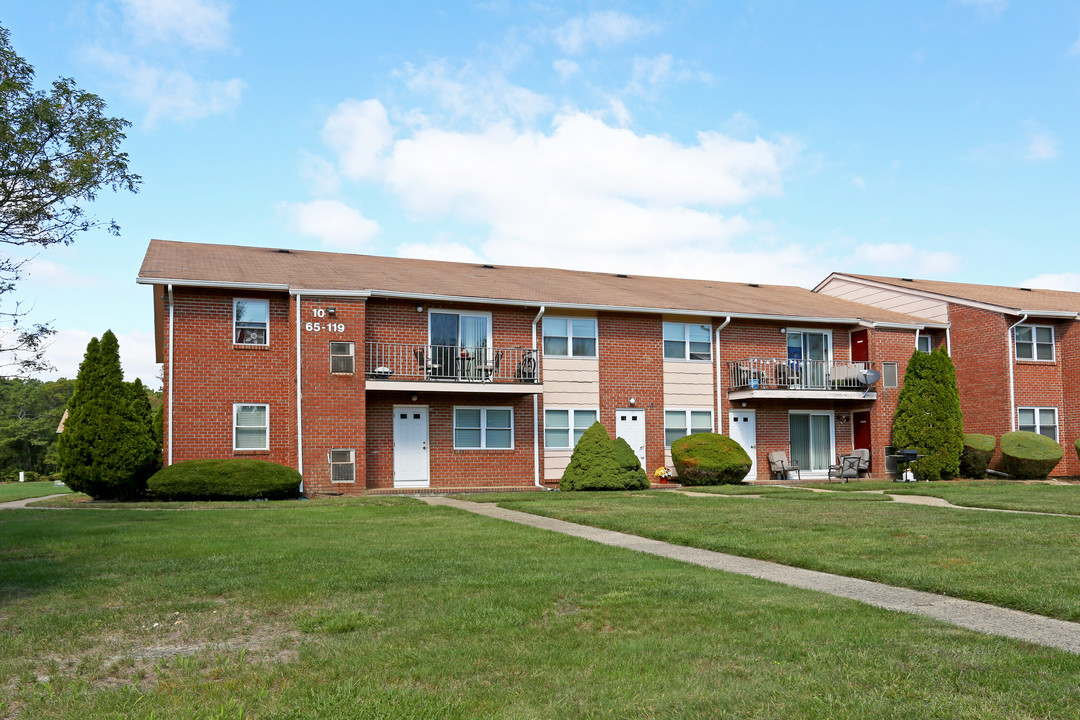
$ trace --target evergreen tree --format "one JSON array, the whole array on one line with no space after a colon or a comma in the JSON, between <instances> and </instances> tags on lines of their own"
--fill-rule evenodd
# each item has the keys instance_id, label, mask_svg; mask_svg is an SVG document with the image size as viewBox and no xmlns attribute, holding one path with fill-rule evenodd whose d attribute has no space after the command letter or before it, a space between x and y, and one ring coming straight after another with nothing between
<instances>
[{"instance_id":1,"label":"evergreen tree","mask_svg":"<svg viewBox=\"0 0 1080 720\"><path fill-rule=\"evenodd\" d=\"M58 448L63 481L74 490L86 493L97 499L130 499L143 494L155 460L154 444L148 400L140 382L128 384L123 381L117 339L111 331L106 331L99 342L97 338L91 339L75 382L74 394L68 406L69 414Z\"/></svg>"},{"instance_id":2,"label":"evergreen tree","mask_svg":"<svg viewBox=\"0 0 1080 720\"><path fill-rule=\"evenodd\" d=\"M575 447L569 464L560 480L560 489L564 491L575 490L592 490L627 489L628 476L619 462L611 439L604 427L597 421L585 431Z\"/></svg>"},{"instance_id":3,"label":"evergreen tree","mask_svg":"<svg viewBox=\"0 0 1080 720\"><path fill-rule=\"evenodd\" d=\"M897 448L917 449L924 457L913 465L913 471L920 480L947 480L955 478L959 473L960 456L963 449L963 421L956 381L955 367L946 352L940 348L930 353L915 352L908 364L894 417L893 443Z\"/></svg>"}]
</instances>

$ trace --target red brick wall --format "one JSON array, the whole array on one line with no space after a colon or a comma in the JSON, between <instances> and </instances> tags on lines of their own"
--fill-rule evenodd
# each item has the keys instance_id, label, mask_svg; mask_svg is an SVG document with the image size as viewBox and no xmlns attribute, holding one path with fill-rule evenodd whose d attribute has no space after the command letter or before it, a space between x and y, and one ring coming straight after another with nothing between
<instances>
[{"instance_id":1,"label":"red brick wall","mask_svg":"<svg viewBox=\"0 0 1080 720\"><path fill-rule=\"evenodd\" d=\"M1060 323L1056 329L1058 360L1062 377L1062 403L1059 409L1059 439L1064 449L1064 459L1055 471L1055 475L1080 475L1080 464L1074 444L1080 436L1080 326L1079 322Z\"/></svg>"},{"instance_id":2,"label":"red brick wall","mask_svg":"<svg viewBox=\"0 0 1080 720\"><path fill-rule=\"evenodd\" d=\"M665 463L663 386L663 349L662 318L658 315L603 312L598 314L598 334L600 422L613 438L616 434L616 409L630 407L629 398L636 398L634 408L643 410L646 427L646 470L651 471Z\"/></svg>"},{"instance_id":3,"label":"red brick wall","mask_svg":"<svg viewBox=\"0 0 1080 720\"><path fill-rule=\"evenodd\" d=\"M289 318L290 299L285 293L234 292L200 289L175 288L175 348L173 427L173 462L209 458L253 457L296 466L294 390L291 380L294 336ZM234 403L264 403L269 405L269 451L233 451L233 407ZM233 345L233 297L270 299L268 346ZM169 393L169 350L168 311L166 307L164 335L165 371L165 398ZM165 439L169 436L168 415L166 411Z\"/></svg>"},{"instance_id":4,"label":"red brick wall","mask_svg":"<svg viewBox=\"0 0 1080 720\"><path fill-rule=\"evenodd\" d=\"M915 332L910 330L890 329L879 328L870 332L870 357L874 368L880 370L883 362L896 362L897 366L898 388L885 388L882 380L877 385L877 400L871 405L871 473L877 476L884 476L886 467L885 454L885 446L892 444L892 427L899 394L910 358L915 353Z\"/></svg>"}]
</instances>

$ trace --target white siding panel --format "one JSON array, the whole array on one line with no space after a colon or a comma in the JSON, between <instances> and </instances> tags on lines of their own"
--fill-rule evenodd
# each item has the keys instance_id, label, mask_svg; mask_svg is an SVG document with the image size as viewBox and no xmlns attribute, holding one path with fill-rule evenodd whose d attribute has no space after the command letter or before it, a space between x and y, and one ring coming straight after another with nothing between
<instances>
[{"instance_id":1,"label":"white siding panel","mask_svg":"<svg viewBox=\"0 0 1080 720\"><path fill-rule=\"evenodd\" d=\"M873 306L892 311L905 313L943 323L948 322L948 308L945 302L906 292L901 288L887 289L869 286L855 281L838 278L833 278L821 289L821 293L843 299Z\"/></svg>"},{"instance_id":2,"label":"white siding panel","mask_svg":"<svg viewBox=\"0 0 1080 720\"><path fill-rule=\"evenodd\" d=\"M712 409L714 405L714 370L713 363L665 361L663 370L664 374L664 407L682 409L699 408Z\"/></svg>"},{"instance_id":3,"label":"white siding panel","mask_svg":"<svg viewBox=\"0 0 1080 720\"><path fill-rule=\"evenodd\" d=\"M572 454L572 450L545 450L544 455L544 476L545 480L560 480L566 468L569 464Z\"/></svg>"}]
</instances>

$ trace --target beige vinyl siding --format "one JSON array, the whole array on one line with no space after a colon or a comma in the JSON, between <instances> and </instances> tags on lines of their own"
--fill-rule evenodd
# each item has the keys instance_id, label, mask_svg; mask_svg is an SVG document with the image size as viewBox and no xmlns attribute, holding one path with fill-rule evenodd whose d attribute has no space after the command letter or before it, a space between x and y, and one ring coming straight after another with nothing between
<instances>
[{"instance_id":1,"label":"beige vinyl siding","mask_svg":"<svg viewBox=\"0 0 1080 720\"><path fill-rule=\"evenodd\" d=\"M942 323L948 322L948 310L946 302L903 292L903 288L889 289L867 285L857 281L844 278L833 278L820 289L821 293L844 300L866 304L891 311L904 313Z\"/></svg>"},{"instance_id":2,"label":"beige vinyl siding","mask_svg":"<svg viewBox=\"0 0 1080 720\"><path fill-rule=\"evenodd\" d=\"M664 361L663 367L664 383L664 407L687 409L693 408L712 409L715 386L714 367L712 362Z\"/></svg>"},{"instance_id":3,"label":"beige vinyl siding","mask_svg":"<svg viewBox=\"0 0 1080 720\"><path fill-rule=\"evenodd\" d=\"M571 408L594 409L599 408L599 360L595 358L543 357L544 396L544 408ZM544 479L549 480L558 480L568 465L572 454L572 450L544 450Z\"/></svg>"}]
</instances>

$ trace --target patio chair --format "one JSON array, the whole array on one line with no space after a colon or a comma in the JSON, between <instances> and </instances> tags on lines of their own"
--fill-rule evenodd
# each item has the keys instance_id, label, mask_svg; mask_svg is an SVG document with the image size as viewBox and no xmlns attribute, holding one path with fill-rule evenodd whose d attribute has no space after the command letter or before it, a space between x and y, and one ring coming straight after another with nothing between
<instances>
[{"instance_id":1,"label":"patio chair","mask_svg":"<svg viewBox=\"0 0 1080 720\"><path fill-rule=\"evenodd\" d=\"M870 452L868 449L861 448L853 450L852 455L857 456L860 458L858 469L860 476L862 476L869 473L870 465Z\"/></svg>"},{"instance_id":2,"label":"patio chair","mask_svg":"<svg viewBox=\"0 0 1080 720\"><path fill-rule=\"evenodd\" d=\"M777 474L781 480L787 480L789 472L794 472L799 482L801 482L800 468L797 462L793 463L789 463L785 451L774 451L767 454L770 470L770 474Z\"/></svg>"},{"instance_id":3,"label":"patio chair","mask_svg":"<svg viewBox=\"0 0 1080 720\"><path fill-rule=\"evenodd\" d=\"M414 352L417 360L418 366L423 373L425 379L429 379L431 375L438 375L441 368L440 364L435 362L429 357L426 349L422 347L417 347Z\"/></svg>"},{"instance_id":4,"label":"patio chair","mask_svg":"<svg viewBox=\"0 0 1080 720\"><path fill-rule=\"evenodd\" d=\"M828 470L828 478L829 482L835 477L841 480L842 483L846 483L850 479L858 479L859 465L861 458L857 455L848 455L840 458L839 464L830 466Z\"/></svg>"},{"instance_id":5,"label":"patio chair","mask_svg":"<svg viewBox=\"0 0 1080 720\"><path fill-rule=\"evenodd\" d=\"M496 375L498 374L502 359L503 351L499 350L490 355L485 354L485 360L490 357L490 362L486 361L477 365L479 371L484 382L492 382Z\"/></svg>"}]
</instances>

